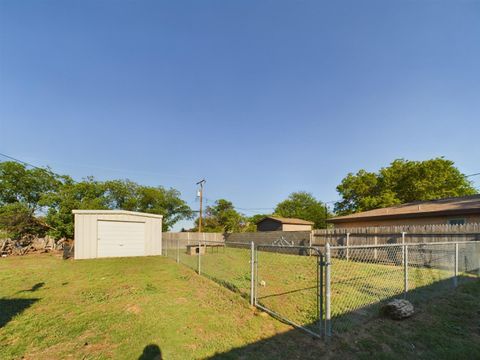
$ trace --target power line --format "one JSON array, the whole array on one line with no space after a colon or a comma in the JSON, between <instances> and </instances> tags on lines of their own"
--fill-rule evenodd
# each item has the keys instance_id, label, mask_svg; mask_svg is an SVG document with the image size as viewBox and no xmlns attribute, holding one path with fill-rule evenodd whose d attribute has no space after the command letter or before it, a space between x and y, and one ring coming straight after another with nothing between
<instances>
[{"instance_id":1,"label":"power line","mask_svg":"<svg viewBox=\"0 0 480 360\"><path fill-rule=\"evenodd\" d=\"M480 175L480 171L479 173L469 174L471 175L465 175L465 177L469 177L476 176Z\"/></svg>"},{"instance_id":2,"label":"power line","mask_svg":"<svg viewBox=\"0 0 480 360\"><path fill-rule=\"evenodd\" d=\"M41 170L46 170L46 169L39 167L24 161L18 159L8 155L1 153L0 154L0 155L4 157L12 160L19 163L35 168Z\"/></svg>"}]
</instances>

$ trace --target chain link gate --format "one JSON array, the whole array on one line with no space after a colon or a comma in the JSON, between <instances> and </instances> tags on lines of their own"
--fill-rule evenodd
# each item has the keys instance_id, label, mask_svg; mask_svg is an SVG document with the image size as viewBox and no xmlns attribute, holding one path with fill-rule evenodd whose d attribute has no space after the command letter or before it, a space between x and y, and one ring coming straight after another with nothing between
<instances>
[{"instance_id":1,"label":"chain link gate","mask_svg":"<svg viewBox=\"0 0 480 360\"><path fill-rule=\"evenodd\" d=\"M253 260L255 266L251 268L254 273L252 285L254 305L278 319L303 330L315 337L323 337L325 326L323 310L323 300L324 296L323 283L323 255L317 248L291 245L280 246L276 245L256 245Z\"/></svg>"}]
</instances>

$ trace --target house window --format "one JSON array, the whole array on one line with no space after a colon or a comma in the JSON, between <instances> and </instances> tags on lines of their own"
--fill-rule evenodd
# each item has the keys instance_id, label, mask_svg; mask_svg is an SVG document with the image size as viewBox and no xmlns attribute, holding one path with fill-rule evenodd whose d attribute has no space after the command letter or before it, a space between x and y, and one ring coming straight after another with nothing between
<instances>
[{"instance_id":1,"label":"house window","mask_svg":"<svg viewBox=\"0 0 480 360\"><path fill-rule=\"evenodd\" d=\"M466 222L464 218L458 218L456 219L449 219L448 222L449 225L464 225Z\"/></svg>"}]
</instances>

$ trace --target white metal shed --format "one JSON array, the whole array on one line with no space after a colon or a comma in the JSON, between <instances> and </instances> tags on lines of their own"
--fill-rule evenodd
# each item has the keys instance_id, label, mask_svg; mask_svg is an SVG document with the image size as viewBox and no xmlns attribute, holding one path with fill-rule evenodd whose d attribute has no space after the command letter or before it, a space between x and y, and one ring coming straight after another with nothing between
<instances>
[{"instance_id":1,"label":"white metal shed","mask_svg":"<svg viewBox=\"0 0 480 360\"><path fill-rule=\"evenodd\" d=\"M75 259L84 259L106 257L122 257L156 255L161 255L162 249L162 216L153 214L144 213L120 210L72 210L75 217L75 232L74 236L75 244L75 248L74 255Z\"/></svg>"}]
</instances>

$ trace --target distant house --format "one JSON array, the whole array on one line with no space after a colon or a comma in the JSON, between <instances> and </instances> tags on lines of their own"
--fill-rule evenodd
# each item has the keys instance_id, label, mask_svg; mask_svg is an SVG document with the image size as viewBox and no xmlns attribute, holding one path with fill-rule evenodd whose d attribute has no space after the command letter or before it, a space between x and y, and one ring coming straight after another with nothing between
<instances>
[{"instance_id":1,"label":"distant house","mask_svg":"<svg viewBox=\"0 0 480 360\"><path fill-rule=\"evenodd\" d=\"M395 206L367 211L357 213L349 215L330 218L326 221L333 224L335 228L377 227L382 226L443 224L459 225L469 223L480 223L480 195L474 195L472 196L449 198L427 201L421 201L403 204Z\"/></svg>"},{"instance_id":2,"label":"distant house","mask_svg":"<svg viewBox=\"0 0 480 360\"><path fill-rule=\"evenodd\" d=\"M293 218L287 218L272 216L268 216L257 222L257 231L311 231L314 223L309 221Z\"/></svg>"}]
</instances>

